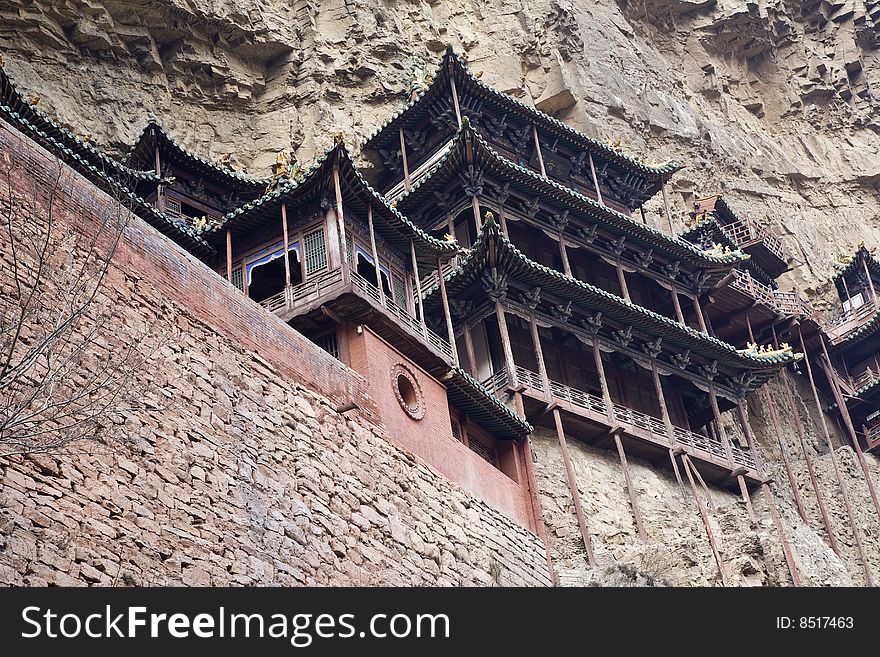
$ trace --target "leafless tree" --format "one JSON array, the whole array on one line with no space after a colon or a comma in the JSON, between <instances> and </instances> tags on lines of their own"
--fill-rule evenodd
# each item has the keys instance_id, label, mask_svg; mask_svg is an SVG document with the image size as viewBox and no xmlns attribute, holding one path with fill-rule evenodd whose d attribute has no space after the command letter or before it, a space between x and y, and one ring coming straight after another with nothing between
<instances>
[{"instance_id":1,"label":"leafless tree","mask_svg":"<svg viewBox=\"0 0 880 657\"><path fill-rule=\"evenodd\" d=\"M108 289L108 272L130 215L121 186L111 208L100 215L97 228L88 234L73 229L67 221L61 221L61 191L71 174L60 161L39 177L31 175L8 154L0 167L0 456L63 451L84 440L107 440L107 430L138 405L132 377L145 360L144 333L126 342L118 334L124 320L124 304L113 303L117 290Z\"/></svg>"}]
</instances>

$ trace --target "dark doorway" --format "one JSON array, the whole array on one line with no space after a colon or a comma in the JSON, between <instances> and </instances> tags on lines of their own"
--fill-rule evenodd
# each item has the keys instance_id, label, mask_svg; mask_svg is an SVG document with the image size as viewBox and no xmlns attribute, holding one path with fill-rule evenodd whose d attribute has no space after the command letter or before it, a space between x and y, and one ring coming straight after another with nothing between
<instances>
[{"instance_id":1,"label":"dark doorway","mask_svg":"<svg viewBox=\"0 0 880 657\"><path fill-rule=\"evenodd\" d=\"M250 272L250 279L248 287L248 296L252 299L259 302L283 291L285 284L285 269L283 255L279 255L271 260L253 267ZM301 271L297 250L290 250L289 259L291 274L291 285L297 285L302 282Z\"/></svg>"}]
</instances>

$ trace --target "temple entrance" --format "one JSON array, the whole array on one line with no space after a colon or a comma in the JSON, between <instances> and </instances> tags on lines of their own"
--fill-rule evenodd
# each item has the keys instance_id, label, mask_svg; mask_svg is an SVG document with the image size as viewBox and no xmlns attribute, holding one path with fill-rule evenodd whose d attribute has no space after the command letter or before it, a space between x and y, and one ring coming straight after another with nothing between
<instances>
[{"instance_id":1,"label":"temple entrance","mask_svg":"<svg viewBox=\"0 0 880 657\"><path fill-rule=\"evenodd\" d=\"M263 258L248 268L248 296L253 300L259 302L279 293L284 290L286 280L283 253L283 248ZM298 251L292 247L289 254L291 285L297 285L302 282L301 269Z\"/></svg>"}]
</instances>

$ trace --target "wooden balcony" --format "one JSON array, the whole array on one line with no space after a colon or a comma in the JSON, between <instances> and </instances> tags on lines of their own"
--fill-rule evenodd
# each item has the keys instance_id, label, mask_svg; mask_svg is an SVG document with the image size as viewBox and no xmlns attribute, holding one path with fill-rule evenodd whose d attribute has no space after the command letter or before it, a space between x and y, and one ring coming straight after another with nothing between
<instances>
[{"instance_id":1,"label":"wooden balcony","mask_svg":"<svg viewBox=\"0 0 880 657\"><path fill-rule=\"evenodd\" d=\"M866 450L874 452L876 454L880 449L880 424L868 429L865 435L866 441Z\"/></svg>"},{"instance_id":2,"label":"wooden balcony","mask_svg":"<svg viewBox=\"0 0 880 657\"><path fill-rule=\"evenodd\" d=\"M776 290L772 290L778 311L784 317L809 318L813 316L814 310L810 302L806 299L793 291L787 292Z\"/></svg>"},{"instance_id":3,"label":"wooden balcony","mask_svg":"<svg viewBox=\"0 0 880 657\"><path fill-rule=\"evenodd\" d=\"M349 272L349 281L345 282L342 269L333 269L319 274L302 284L288 287L277 294L258 302L263 306L297 328L302 328L321 317L321 308L326 305L329 311L347 320L368 323L384 338L394 343L422 364L419 352L428 351L448 366L453 362L453 352L450 343L423 325L407 311L386 297L384 303L377 287L355 272Z\"/></svg>"},{"instance_id":4,"label":"wooden balcony","mask_svg":"<svg viewBox=\"0 0 880 657\"><path fill-rule=\"evenodd\" d=\"M673 427L675 435L671 440L663 420L616 403L613 406L615 420L622 430L621 439L627 439L627 452L654 461L668 461L669 446L682 449L692 458L702 463L701 471L706 479L726 487L730 482L730 466L722 443L681 427ZM548 404L554 403L569 414L582 419L582 423L567 423L567 426L580 427L585 431L572 433L589 443L593 437L600 446L610 430L606 405L603 398L550 380L550 391L545 391L540 375L525 368L516 366L517 383L524 387L523 396L538 403L530 406L537 413ZM753 484L760 482L753 457L750 452L731 444L734 465L745 470L744 476ZM512 389L506 370L502 370L487 378L483 384L500 396ZM527 414L531 411L527 403Z\"/></svg>"},{"instance_id":5,"label":"wooden balcony","mask_svg":"<svg viewBox=\"0 0 880 657\"><path fill-rule=\"evenodd\" d=\"M846 337L849 333L857 329L871 319L878 309L876 299L870 298L867 302L857 308L836 313L830 316L828 323L827 334L832 344L836 344Z\"/></svg>"},{"instance_id":6,"label":"wooden balcony","mask_svg":"<svg viewBox=\"0 0 880 657\"><path fill-rule=\"evenodd\" d=\"M750 254L760 266L772 276L777 276L788 269L787 259L782 241L759 224L749 219L738 219L740 220L722 226L722 231L743 251Z\"/></svg>"},{"instance_id":7,"label":"wooden balcony","mask_svg":"<svg viewBox=\"0 0 880 657\"><path fill-rule=\"evenodd\" d=\"M880 372L869 367L868 368L851 379L853 391L859 390L880 380Z\"/></svg>"}]
</instances>

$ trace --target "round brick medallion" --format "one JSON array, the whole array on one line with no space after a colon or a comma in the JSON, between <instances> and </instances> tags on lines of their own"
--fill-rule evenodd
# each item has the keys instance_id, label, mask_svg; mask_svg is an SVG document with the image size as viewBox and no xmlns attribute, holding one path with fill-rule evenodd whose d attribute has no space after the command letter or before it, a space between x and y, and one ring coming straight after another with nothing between
<instances>
[{"instance_id":1,"label":"round brick medallion","mask_svg":"<svg viewBox=\"0 0 880 657\"><path fill-rule=\"evenodd\" d=\"M392 387L399 403L406 413L415 420L421 420L425 415L426 410L424 398L419 384L414 374L408 367L401 363L397 363L392 367L391 374Z\"/></svg>"}]
</instances>

